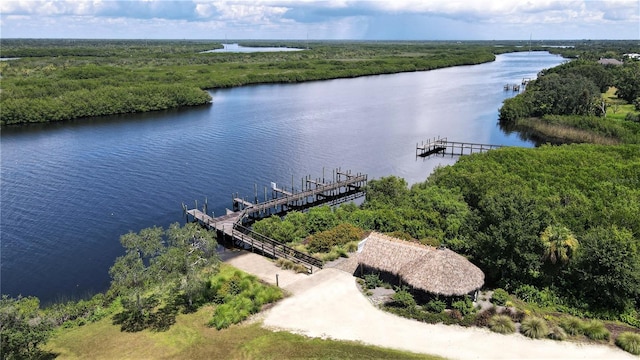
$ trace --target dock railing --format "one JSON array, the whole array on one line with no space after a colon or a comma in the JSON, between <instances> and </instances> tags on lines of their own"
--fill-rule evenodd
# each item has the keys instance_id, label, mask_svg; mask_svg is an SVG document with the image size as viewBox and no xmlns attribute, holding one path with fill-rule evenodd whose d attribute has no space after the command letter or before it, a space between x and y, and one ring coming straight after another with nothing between
<instances>
[{"instance_id":1,"label":"dock railing","mask_svg":"<svg viewBox=\"0 0 640 360\"><path fill-rule=\"evenodd\" d=\"M276 258L284 258L291 261L305 265L309 269L309 273L313 271L312 267L322 268L323 264L322 260L316 258L295 249L252 230L237 223L233 226L233 237L252 247L252 249L260 250L264 254L271 255Z\"/></svg>"}]
</instances>

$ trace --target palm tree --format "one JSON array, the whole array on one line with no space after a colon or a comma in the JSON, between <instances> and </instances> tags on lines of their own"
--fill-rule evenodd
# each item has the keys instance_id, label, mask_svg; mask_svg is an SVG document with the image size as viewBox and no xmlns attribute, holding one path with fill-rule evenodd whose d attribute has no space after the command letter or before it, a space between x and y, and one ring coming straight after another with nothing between
<instances>
[{"instance_id":1,"label":"palm tree","mask_svg":"<svg viewBox=\"0 0 640 360\"><path fill-rule=\"evenodd\" d=\"M549 260L552 264L556 264L559 260L561 264L566 264L570 258L576 251L579 246L579 242L569 229L563 226L558 226L550 225L540 234L540 239L544 247L543 260Z\"/></svg>"}]
</instances>

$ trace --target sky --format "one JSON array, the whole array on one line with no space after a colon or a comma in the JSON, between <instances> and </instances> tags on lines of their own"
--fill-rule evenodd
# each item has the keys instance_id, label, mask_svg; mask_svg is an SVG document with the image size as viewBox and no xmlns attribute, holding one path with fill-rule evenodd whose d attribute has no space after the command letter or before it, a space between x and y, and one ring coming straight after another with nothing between
<instances>
[{"instance_id":1,"label":"sky","mask_svg":"<svg viewBox=\"0 0 640 360\"><path fill-rule=\"evenodd\" d=\"M131 1L103 0L84 1L80 0L1 0L0 5L0 38L185 39L280 39L309 40L332 39L367 40L525 40L640 39L640 0L354 0L241 0L237 1L199 0L135 0Z\"/></svg>"}]
</instances>

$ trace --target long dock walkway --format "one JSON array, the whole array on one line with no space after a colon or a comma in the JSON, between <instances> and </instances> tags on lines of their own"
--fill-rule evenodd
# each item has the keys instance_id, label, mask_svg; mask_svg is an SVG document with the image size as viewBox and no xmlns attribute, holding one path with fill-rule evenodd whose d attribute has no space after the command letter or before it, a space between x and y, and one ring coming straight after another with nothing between
<instances>
[{"instance_id":1,"label":"long dock walkway","mask_svg":"<svg viewBox=\"0 0 640 360\"><path fill-rule=\"evenodd\" d=\"M274 258L283 258L304 265L307 269L308 273L313 273L314 268L318 269L322 268L323 264L321 260L301 252L258 233L255 232L239 224L240 217L242 217L244 212L236 212L219 217L214 218L196 209L191 209L186 211L193 219L209 229L214 230L220 235L232 240L235 244L253 252L261 253L262 255Z\"/></svg>"},{"instance_id":2,"label":"long dock walkway","mask_svg":"<svg viewBox=\"0 0 640 360\"><path fill-rule=\"evenodd\" d=\"M235 196L233 202L234 211L228 210L226 215L215 217L209 216L206 212L206 205L204 210L183 208L188 219L195 221L208 228L217 232L218 236L246 249L273 258L283 258L305 266L311 274L315 268L322 268L323 264L321 260L299 251L254 231L244 225L244 221L250 217L257 218L267 216L272 210L276 213L280 214L300 208L310 207L332 201L338 202L364 195L364 188L368 179L366 174L351 174L351 172L343 172L338 169L334 173L333 177L334 181L313 180L308 177L303 179L302 184L303 191L295 192L292 185L291 192L278 188L276 184L272 183L273 198L258 204L256 195L256 204Z\"/></svg>"},{"instance_id":3,"label":"long dock walkway","mask_svg":"<svg viewBox=\"0 0 640 360\"><path fill-rule=\"evenodd\" d=\"M482 144L450 141L446 138L434 138L420 144L416 144L416 157L426 157L434 154L438 154L456 156L469 155L475 153L480 153L499 148L504 147L504 145Z\"/></svg>"}]
</instances>

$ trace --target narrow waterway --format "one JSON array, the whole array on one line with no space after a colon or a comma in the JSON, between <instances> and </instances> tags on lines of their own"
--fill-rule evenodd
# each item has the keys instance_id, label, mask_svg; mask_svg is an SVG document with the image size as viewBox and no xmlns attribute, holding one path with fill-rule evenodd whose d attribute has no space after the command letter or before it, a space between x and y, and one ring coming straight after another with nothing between
<instances>
[{"instance_id":1,"label":"narrow waterway","mask_svg":"<svg viewBox=\"0 0 640 360\"><path fill-rule=\"evenodd\" d=\"M452 140L505 145L534 146L515 135L503 133L497 125L498 110L503 100L515 94L503 90L504 83L520 83L523 78L533 78L540 70L558 65L563 59L545 52L525 52L501 55L492 63L429 71L284 85L264 85L212 91L213 105L198 108L2 129L1 138L1 294L39 296L44 302L86 295L107 289L109 283L108 268L122 252L118 239L121 234L155 225L165 226L182 219L181 203L208 200L210 210L221 215L231 204L232 193L253 197L255 183L261 189L272 181L290 185L293 176L297 184L304 175L321 176L323 168L329 172L336 167L366 173L372 178L393 175L404 177L409 183L423 181L436 166L452 164L456 158L415 159L415 143L437 136L445 136Z\"/></svg>"}]
</instances>

